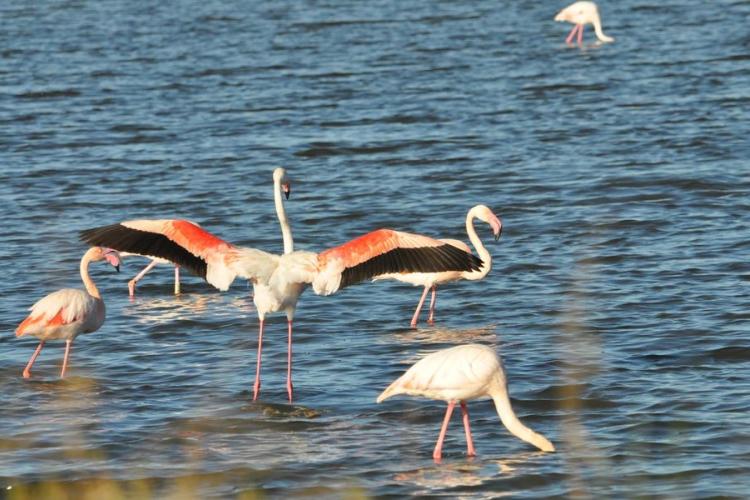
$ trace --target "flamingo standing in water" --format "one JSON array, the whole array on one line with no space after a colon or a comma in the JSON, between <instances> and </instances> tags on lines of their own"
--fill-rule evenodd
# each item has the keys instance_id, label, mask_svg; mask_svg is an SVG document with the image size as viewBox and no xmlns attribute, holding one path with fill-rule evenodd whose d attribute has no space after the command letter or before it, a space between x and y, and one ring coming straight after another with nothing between
<instances>
[{"instance_id":1,"label":"flamingo standing in water","mask_svg":"<svg viewBox=\"0 0 750 500\"><path fill-rule=\"evenodd\" d=\"M443 443L449 421L456 403L460 402L467 443L467 455L476 456L470 428L468 411L466 401L486 397L492 398L501 421L512 434L546 452L556 451L553 444L545 437L533 431L521 423L512 409L508 393L506 379L501 360L493 349L479 344L468 344L438 351L427 356L419 361L381 393L377 399L378 404L393 395L404 394L446 401L448 405L439 436L432 456L437 463L441 460Z\"/></svg>"},{"instance_id":2,"label":"flamingo standing in water","mask_svg":"<svg viewBox=\"0 0 750 500\"><path fill-rule=\"evenodd\" d=\"M406 272L472 271L480 268L482 260L452 245L424 236L386 229L380 229L320 253L293 250L293 238L280 193L289 193L289 185L284 168L274 170L274 198L284 243L284 255L276 255L252 248L238 247L228 243L187 220L137 220L81 231L81 239L92 245L106 245L121 251L130 251L165 258L194 272L221 290L226 290L237 276L249 279L253 285L253 300L259 316L258 351L253 399L257 399L260 389L262 342L266 313L286 312L288 327L287 393L291 403L293 394L292 373L292 342L293 320L298 298L309 284L317 295L330 295L345 287L381 274Z\"/></svg>"},{"instance_id":3,"label":"flamingo standing in water","mask_svg":"<svg viewBox=\"0 0 750 500\"><path fill-rule=\"evenodd\" d=\"M416 327L419 315L427 294L431 288L432 293L427 324L433 324L436 299L436 293L437 285L463 279L470 280L479 280L484 278L489 272L491 268L492 257L483 245L476 232L473 222L475 218L480 220L490 225L496 242L499 238L502 230L502 224L499 218L485 205L477 205L468 211L466 219L466 230L470 240L477 252L483 263L480 269L471 271L451 271L435 273L395 273L378 276L374 280L385 279L393 279L419 286L424 286L424 289L410 324L412 328ZM460 240L448 239L441 239L441 241L456 247L466 252L471 253L470 247Z\"/></svg>"},{"instance_id":4,"label":"flamingo standing in water","mask_svg":"<svg viewBox=\"0 0 750 500\"><path fill-rule=\"evenodd\" d=\"M597 6L594 2L588 1L578 1L561 10L553 20L569 22L575 25L566 39L566 43L570 44L577 33L577 44L582 45L584 26L586 24L593 24L597 39L602 42L614 42L614 38L608 36L603 33L601 22Z\"/></svg>"},{"instance_id":5,"label":"flamingo standing in water","mask_svg":"<svg viewBox=\"0 0 750 500\"><path fill-rule=\"evenodd\" d=\"M96 286L88 273L89 262L105 260L119 272L120 258L116 251L99 247L91 247L83 256L80 262L80 274L86 290L74 289L61 289L50 294L38 301L31 307L29 316L19 324L16 330L16 337L31 335L40 339L40 343L31 357L23 372L23 378L31 377L31 368L47 340L65 339L66 346L60 378L64 378L68 362L72 342L80 333L90 333L99 329L105 320L105 305Z\"/></svg>"}]
</instances>

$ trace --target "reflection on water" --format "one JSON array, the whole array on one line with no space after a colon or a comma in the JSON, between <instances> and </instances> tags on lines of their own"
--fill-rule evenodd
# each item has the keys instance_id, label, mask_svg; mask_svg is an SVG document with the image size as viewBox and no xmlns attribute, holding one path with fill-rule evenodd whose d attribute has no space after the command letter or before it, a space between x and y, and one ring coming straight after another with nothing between
<instances>
[{"instance_id":1,"label":"reflection on water","mask_svg":"<svg viewBox=\"0 0 750 500\"><path fill-rule=\"evenodd\" d=\"M251 298L245 295L224 295L217 293L194 293L188 294L184 293L176 296L136 296L131 305L123 310L123 315L132 317L132 321L145 324L170 323L177 319L204 319L209 313L213 317L233 319L246 317L257 319L257 314Z\"/></svg>"},{"instance_id":2,"label":"reflection on water","mask_svg":"<svg viewBox=\"0 0 750 500\"><path fill-rule=\"evenodd\" d=\"M502 459L490 459L475 457L467 457L459 462L449 461L443 464L427 466L416 470L400 472L394 475L393 479L398 482L403 482L417 487L418 495L430 495L445 489L459 489L465 487L478 487L501 479L505 480L513 478L517 474L525 474L524 468L540 460L548 453L530 451L512 454ZM484 490L472 490L472 498L494 498L519 494L516 490L498 491L495 487Z\"/></svg>"}]
</instances>

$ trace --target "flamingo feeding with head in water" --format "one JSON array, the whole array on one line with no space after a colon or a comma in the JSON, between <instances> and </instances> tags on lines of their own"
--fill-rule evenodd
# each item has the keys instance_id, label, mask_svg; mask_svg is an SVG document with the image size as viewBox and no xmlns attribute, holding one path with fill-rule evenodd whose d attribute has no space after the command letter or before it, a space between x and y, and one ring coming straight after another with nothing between
<instances>
[{"instance_id":1,"label":"flamingo feeding with head in water","mask_svg":"<svg viewBox=\"0 0 750 500\"><path fill-rule=\"evenodd\" d=\"M106 245L121 251L130 251L165 258L194 272L219 289L226 291L237 275L250 280L253 285L253 299L259 318L258 354L253 399L257 399L260 387L261 356L265 317L268 313L286 312L288 327L287 393L291 402L293 393L292 376L292 342L293 320L298 298L309 284L318 295L330 295L345 287L382 274L404 272L470 271L480 269L482 260L461 249L429 237L386 229L380 229L320 253L293 250L293 239L281 196L282 191L288 193L289 185L284 168L274 170L274 198L284 243L284 255L275 255L260 250L232 245L186 220L137 220L81 231L81 239L92 245Z\"/></svg>"},{"instance_id":2,"label":"flamingo feeding with head in water","mask_svg":"<svg viewBox=\"0 0 750 500\"><path fill-rule=\"evenodd\" d=\"M99 329L105 320L105 306L98 289L88 273L89 262L105 260L119 271L120 257L116 251L96 246L87 250L80 261L80 274L86 290L76 289L62 289L54 292L37 301L31 308L28 317L20 323L16 330L16 337L33 336L40 339L39 344L23 371L23 378L31 377L31 368L47 340L65 339L66 343L64 358L60 377L64 378L68 362L72 342L81 333L90 333Z\"/></svg>"},{"instance_id":3,"label":"flamingo feeding with head in water","mask_svg":"<svg viewBox=\"0 0 750 500\"><path fill-rule=\"evenodd\" d=\"M443 444L449 421L456 403L460 403L467 442L467 455L476 456L470 428L468 411L466 401L486 397L492 398L501 421L512 434L546 452L556 451L553 444L546 438L530 429L521 423L512 408L507 388L507 383L501 360L493 349L479 344L467 344L435 352L421 359L380 394L376 401L379 403L390 397L400 394L404 394L446 401L448 405L439 436L433 452L433 459L438 462L441 460Z\"/></svg>"},{"instance_id":4,"label":"flamingo feeding with head in water","mask_svg":"<svg viewBox=\"0 0 750 500\"><path fill-rule=\"evenodd\" d=\"M436 299L436 290L438 285L463 279L470 280L479 280L484 278L489 272L491 268L492 257L480 240L474 227L473 219L478 219L490 225L496 242L502 233L502 224L499 218L485 205L476 205L467 213L465 225L469 239L475 248L483 263L479 269L470 271L451 271L432 273L393 273L375 277L374 280L385 279L393 279L419 286L425 286L411 321L411 327L416 327L419 315L427 294L431 288L432 293L427 324L433 324ZM463 241L451 239L439 239L443 242L470 253L471 249Z\"/></svg>"},{"instance_id":5,"label":"flamingo feeding with head in water","mask_svg":"<svg viewBox=\"0 0 750 500\"><path fill-rule=\"evenodd\" d=\"M555 16L554 20L568 22L575 25L566 39L566 43L570 44L577 33L577 41L578 45L582 45L584 26L587 24L593 24L597 39L602 42L614 42L614 38L608 36L603 33L600 17L597 6L594 2L588 1L578 1L563 9Z\"/></svg>"}]
</instances>

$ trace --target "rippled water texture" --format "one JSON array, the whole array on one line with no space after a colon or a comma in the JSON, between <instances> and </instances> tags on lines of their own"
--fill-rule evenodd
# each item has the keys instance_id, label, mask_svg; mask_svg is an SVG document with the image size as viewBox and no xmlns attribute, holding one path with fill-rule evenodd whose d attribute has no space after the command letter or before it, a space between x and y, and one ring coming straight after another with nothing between
<instances>
[{"instance_id":1,"label":"rippled water texture","mask_svg":"<svg viewBox=\"0 0 750 500\"><path fill-rule=\"evenodd\" d=\"M582 48L564 46L569 27L551 20L567 2L372 1L80 1L2 2L0 15L0 199L4 208L0 252L5 272L0 318L0 489L16 498L54 498L66 493L103 497L380 496L650 498L744 497L750 489L750 375L748 230L750 130L750 4L745 1L600 1L605 31L617 42L597 46L589 26ZM251 402L258 320L245 282L222 294L195 277L184 276L182 296L172 296L172 268L160 265L141 282L135 301L128 300L126 282L147 262L130 258L119 275L99 264L91 269L107 303L108 319L99 332L76 339L68 379L58 380L64 344L49 342L28 381L20 375L37 342L12 335L30 304L59 287L80 287L77 263L85 249L75 235L82 228L136 218L187 217L234 243L280 253L281 239L272 204L271 171L277 165L287 166L294 183L288 207L298 249L322 250L380 226L466 240L463 218L472 205L485 202L504 220L503 238L495 245L483 223L478 229L495 259L487 279L441 287L435 327L407 328L421 290L393 282L363 284L328 298L305 293L296 314L295 405L285 401L286 328L284 316L274 315L266 327L262 401ZM375 405L377 394L418 358L438 349L466 342L494 345L504 358L515 408L523 421L555 442L559 453L541 454L507 433L488 402L470 403L478 457L467 460L459 417L451 423L442 465L430 457L445 404L401 396Z\"/></svg>"}]
</instances>

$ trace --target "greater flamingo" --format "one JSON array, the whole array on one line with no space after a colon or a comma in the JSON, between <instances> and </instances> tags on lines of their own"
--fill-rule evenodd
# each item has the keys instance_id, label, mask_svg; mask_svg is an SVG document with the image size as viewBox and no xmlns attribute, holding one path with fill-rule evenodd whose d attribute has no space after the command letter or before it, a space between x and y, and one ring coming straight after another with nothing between
<instances>
[{"instance_id":1,"label":"greater flamingo","mask_svg":"<svg viewBox=\"0 0 750 500\"><path fill-rule=\"evenodd\" d=\"M47 340L65 339L66 343L64 358L60 377L64 378L68 362L72 342L80 333L90 333L99 329L105 320L105 305L95 284L88 274L89 262L105 260L119 272L120 258L116 251L96 246L86 250L80 262L80 274L86 290L76 289L62 289L54 292L37 301L31 308L29 316L19 324L16 330L16 337L31 335L40 339L39 344L23 371L23 378L31 377L31 368Z\"/></svg>"},{"instance_id":2,"label":"greater flamingo","mask_svg":"<svg viewBox=\"0 0 750 500\"><path fill-rule=\"evenodd\" d=\"M165 258L194 272L222 291L227 289L237 275L250 280L253 285L253 300L259 316L258 352L253 400L259 395L263 330L266 313L286 312L288 326L288 347L287 392L291 403L293 392L291 376L293 319L298 298L310 283L316 295L330 295L345 287L381 274L403 272L469 271L480 269L482 260L451 245L424 236L386 229L380 229L320 253L293 250L293 239L281 196L281 191L288 192L289 186L284 168L274 170L274 197L284 243L284 255L276 255L252 248L236 247L186 220L137 220L81 231L81 239L92 245L106 245L121 251L131 251Z\"/></svg>"},{"instance_id":3,"label":"greater flamingo","mask_svg":"<svg viewBox=\"0 0 750 500\"><path fill-rule=\"evenodd\" d=\"M442 455L442 447L450 418L456 403L460 402L467 443L467 455L476 456L471 433L466 401L486 397L492 398L501 421L512 434L546 452L556 451L553 444L546 438L523 425L513 411L508 394L506 378L500 358L492 348L477 344L467 344L435 352L421 359L383 391L377 399L378 404L393 395L404 394L446 401L448 405L438 439L433 452L433 459L439 463Z\"/></svg>"},{"instance_id":4,"label":"greater flamingo","mask_svg":"<svg viewBox=\"0 0 750 500\"><path fill-rule=\"evenodd\" d=\"M584 26L586 24L593 24L597 39L602 42L614 42L614 38L608 36L603 33L601 22L597 6L594 2L588 1L577 1L560 11L554 18L555 21L563 21L571 23L575 25L566 39L566 43L570 44L577 33L577 44L582 45Z\"/></svg>"},{"instance_id":5,"label":"greater flamingo","mask_svg":"<svg viewBox=\"0 0 750 500\"><path fill-rule=\"evenodd\" d=\"M492 229L495 241L499 239L502 229L502 224L499 218L485 205L476 205L467 213L465 225L468 236L483 263L480 269L469 271L450 271L435 273L395 273L378 276L373 279L393 279L418 286L425 286L410 324L411 327L416 327L419 315L427 294L431 288L432 293L427 324L433 324L436 299L436 293L437 285L463 279L470 280L479 280L484 278L489 272L491 268L492 257L480 240L475 230L473 222L475 218L489 224ZM442 241L471 254L470 247L460 240L448 239L439 239Z\"/></svg>"}]
</instances>

